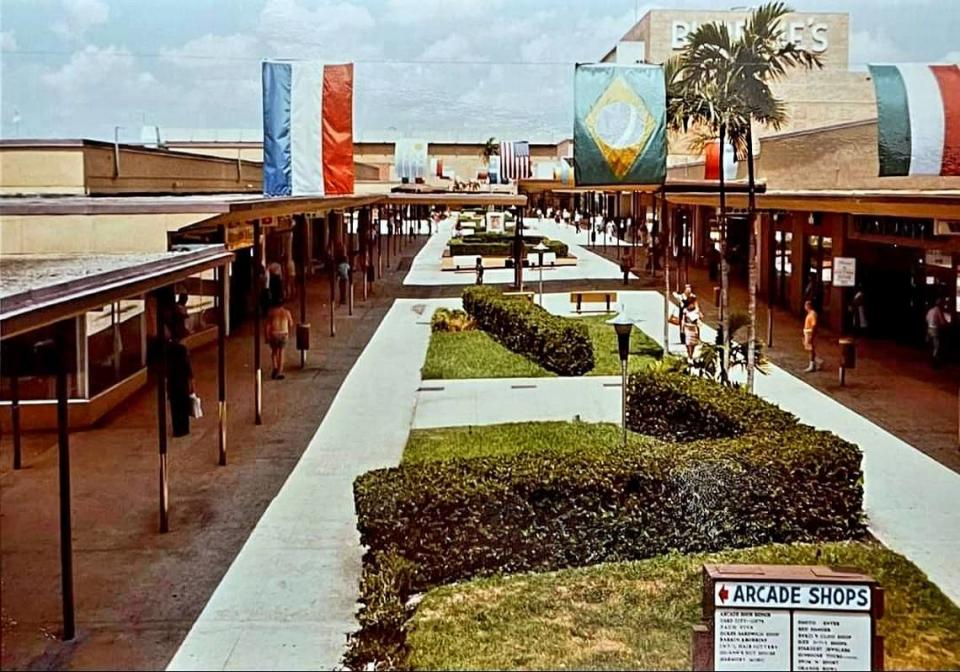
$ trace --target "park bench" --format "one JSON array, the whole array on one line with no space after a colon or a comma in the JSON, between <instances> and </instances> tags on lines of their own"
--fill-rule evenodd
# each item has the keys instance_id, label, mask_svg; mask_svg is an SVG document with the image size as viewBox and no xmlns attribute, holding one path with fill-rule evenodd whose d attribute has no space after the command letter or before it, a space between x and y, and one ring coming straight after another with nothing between
<instances>
[{"instance_id":1,"label":"park bench","mask_svg":"<svg viewBox=\"0 0 960 672\"><path fill-rule=\"evenodd\" d=\"M527 299L529 302L534 303L534 293L529 291L514 291L512 292L504 292L503 295L508 297L523 298Z\"/></svg>"},{"instance_id":2,"label":"park bench","mask_svg":"<svg viewBox=\"0 0 960 672\"><path fill-rule=\"evenodd\" d=\"M476 265L476 260L478 255L456 255L452 257L455 270L459 270L462 268L475 269Z\"/></svg>"},{"instance_id":3,"label":"park bench","mask_svg":"<svg viewBox=\"0 0 960 672\"><path fill-rule=\"evenodd\" d=\"M570 292L570 302L576 306L575 310L578 314L585 311L590 312L591 308L584 308L585 305L603 304L606 307L602 310L598 307L591 309L597 312L611 312L611 305L617 302L617 292L590 291Z\"/></svg>"}]
</instances>

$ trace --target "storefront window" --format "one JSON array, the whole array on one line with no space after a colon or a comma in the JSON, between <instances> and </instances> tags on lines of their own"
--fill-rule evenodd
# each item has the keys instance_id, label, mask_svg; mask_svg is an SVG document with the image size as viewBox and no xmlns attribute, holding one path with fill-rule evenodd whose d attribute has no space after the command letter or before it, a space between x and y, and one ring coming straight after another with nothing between
<instances>
[{"instance_id":1,"label":"storefront window","mask_svg":"<svg viewBox=\"0 0 960 672\"><path fill-rule=\"evenodd\" d=\"M89 396L94 396L120 382L143 368L143 326L144 300L123 300L86 313L87 347L87 357L89 376Z\"/></svg>"},{"instance_id":2,"label":"storefront window","mask_svg":"<svg viewBox=\"0 0 960 672\"><path fill-rule=\"evenodd\" d=\"M9 401L12 397L9 377L16 373L18 377L18 392L20 401L56 399L55 375L57 366L56 359L51 349L56 347L56 325L50 325L3 341L0 354L0 367L2 371L0 378L0 400ZM86 397L85 378L82 348L77 347L82 336L77 319L70 319L68 329L67 349L60 353L68 367L68 397L73 399Z\"/></svg>"}]
</instances>

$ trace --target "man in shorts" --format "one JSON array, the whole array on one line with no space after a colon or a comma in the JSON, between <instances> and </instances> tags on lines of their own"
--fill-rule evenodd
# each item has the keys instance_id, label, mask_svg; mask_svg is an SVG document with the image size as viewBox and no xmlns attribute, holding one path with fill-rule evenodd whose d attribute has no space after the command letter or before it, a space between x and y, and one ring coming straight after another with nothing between
<instances>
[{"instance_id":1,"label":"man in shorts","mask_svg":"<svg viewBox=\"0 0 960 672\"><path fill-rule=\"evenodd\" d=\"M284 353L290 332L294 325L293 317L289 310L284 307L282 300L277 300L271 305L266 319L265 330L265 338L271 349L272 371L271 378L277 380L284 379L283 371L284 365Z\"/></svg>"}]
</instances>

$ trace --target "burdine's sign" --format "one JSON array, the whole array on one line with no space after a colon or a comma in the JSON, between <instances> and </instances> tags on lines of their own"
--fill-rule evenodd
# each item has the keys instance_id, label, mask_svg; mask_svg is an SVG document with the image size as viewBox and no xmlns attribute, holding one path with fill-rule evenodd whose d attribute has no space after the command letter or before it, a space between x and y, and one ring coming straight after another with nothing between
<instances>
[{"instance_id":1,"label":"burdine's sign","mask_svg":"<svg viewBox=\"0 0 960 672\"><path fill-rule=\"evenodd\" d=\"M817 20L812 17L806 20L790 21L785 23L784 28L785 39L792 42L798 46L809 50L815 53L823 53L829 48L829 36L827 24ZM673 20L671 24L671 43L673 51L682 49L689 34L697 29L701 22L693 20ZM737 40L745 28L747 21L745 18L739 20L726 22L733 38Z\"/></svg>"}]
</instances>

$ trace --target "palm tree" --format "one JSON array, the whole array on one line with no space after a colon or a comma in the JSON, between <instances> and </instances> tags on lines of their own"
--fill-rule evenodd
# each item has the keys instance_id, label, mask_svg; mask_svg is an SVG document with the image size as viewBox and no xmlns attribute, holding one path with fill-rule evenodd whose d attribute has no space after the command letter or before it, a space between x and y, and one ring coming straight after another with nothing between
<instances>
[{"instance_id":1,"label":"palm tree","mask_svg":"<svg viewBox=\"0 0 960 672\"><path fill-rule=\"evenodd\" d=\"M481 149L480 154L485 163L489 164L490 156L499 155L499 144L494 137L489 137Z\"/></svg>"},{"instance_id":2,"label":"palm tree","mask_svg":"<svg viewBox=\"0 0 960 672\"><path fill-rule=\"evenodd\" d=\"M748 185L749 248L748 253L748 318L747 387L753 390L756 361L756 307L758 231L756 209L755 173L752 128L753 121L778 130L788 118L782 101L774 96L768 82L779 80L790 69L801 67L807 69L823 67L818 56L785 39L781 19L792 10L782 2L777 1L760 6L751 15L739 40L741 47L738 51L740 61L742 94L749 113L746 138Z\"/></svg>"},{"instance_id":3,"label":"palm tree","mask_svg":"<svg viewBox=\"0 0 960 672\"><path fill-rule=\"evenodd\" d=\"M755 178L752 139L753 121L778 129L787 119L784 103L773 95L768 85L796 67L823 67L818 56L785 39L780 19L792 10L779 0L759 7L751 15L740 38L733 40L725 24L704 24L691 34L679 58L676 87L682 91L681 103L676 103L687 115L688 121L704 130L699 139L700 147L706 138L719 138L721 154L728 138L738 156L747 158L749 203L748 300L748 388L752 390L756 363L756 215ZM729 263L726 246L726 194L724 173L721 168L718 223L721 237L721 308L724 339L723 364L729 366Z\"/></svg>"}]
</instances>

